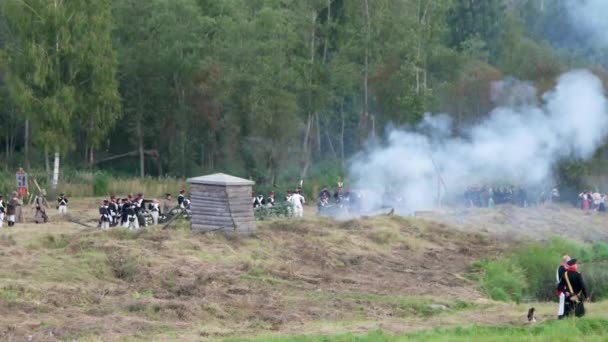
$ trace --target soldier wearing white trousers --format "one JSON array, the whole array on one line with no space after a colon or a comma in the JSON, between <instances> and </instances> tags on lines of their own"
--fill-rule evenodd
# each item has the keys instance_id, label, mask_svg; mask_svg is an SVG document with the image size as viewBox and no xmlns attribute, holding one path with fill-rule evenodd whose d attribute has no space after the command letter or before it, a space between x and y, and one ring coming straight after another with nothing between
<instances>
[{"instance_id":1,"label":"soldier wearing white trousers","mask_svg":"<svg viewBox=\"0 0 608 342\"><path fill-rule=\"evenodd\" d=\"M68 199L63 195L65 194L61 193L57 200L57 207L59 214L64 215L68 214L67 213L67 211Z\"/></svg>"},{"instance_id":2,"label":"soldier wearing white trousers","mask_svg":"<svg viewBox=\"0 0 608 342\"><path fill-rule=\"evenodd\" d=\"M298 192L296 192L290 197L290 201L292 205L293 209L293 213L294 217L303 217L303 204L305 204L305 200L303 196Z\"/></svg>"},{"instance_id":3,"label":"soldier wearing white trousers","mask_svg":"<svg viewBox=\"0 0 608 342\"><path fill-rule=\"evenodd\" d=\"M109 201L104 199L103 204L99 209L100 218L99 216L99 218L100 226L102 230L106 230L110 228L111 217L108 206Z\"/></svg>"},{"instance_id":4,"label":"soldier wearing white trousers","mask_svg":"<svg viewBox=\"0 0 608 342\"><path fill-rule=\"evenodd\" d=\"M159 223L158 222L160 211L159 201L156 199L155 199L149 204L148 208L152 217L153 221L153 225L157 225Z\"/></svg>"},{"instance_id":5,"label":"soldier wearing white trousers","mask_svg":"<svg viewBox=\"0 0 608 342\"><path fill-rule=\"evenodd\" d=\"M4 196L0 195L0 229L1 227L2 229L5 216L6 209L3 201L3 197Z\"/></svg>"}]
</instances>

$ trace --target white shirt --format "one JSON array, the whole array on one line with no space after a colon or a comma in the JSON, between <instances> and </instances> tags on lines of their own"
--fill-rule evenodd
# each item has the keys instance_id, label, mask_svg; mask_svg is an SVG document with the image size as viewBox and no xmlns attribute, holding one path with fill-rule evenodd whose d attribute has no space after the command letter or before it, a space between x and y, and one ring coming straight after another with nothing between
<instances>
[{"instance_id":1,"label":"white shirt","mask_svg":"<svg viewBox=\"0 0 608 342\"><path fill-rule=\"evenodd\" d=\"M294 208L298 208L298 209L302 208L302 204L305 203L305 200L303 196L299 194L295 193L296 194L292 194L291 198L289 199L292 204Z\"/></svg>"}]
</instances>

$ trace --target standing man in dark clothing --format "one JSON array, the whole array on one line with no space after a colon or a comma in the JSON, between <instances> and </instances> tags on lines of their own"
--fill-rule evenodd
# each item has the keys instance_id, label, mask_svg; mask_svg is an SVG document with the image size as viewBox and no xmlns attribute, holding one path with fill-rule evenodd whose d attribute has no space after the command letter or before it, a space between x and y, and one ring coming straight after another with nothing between
<instances>
[{"instance_id":1,"label":"standing man in dark clothing","mask_svg":"<svg viewBox=\"0 0 608 342\"><path fill-rule=\"evenodd\" d=\"M558 285L558 289L565 289L566 304L563 316L557 317L560 319L573 313L574 313L576 317L581 317L585 315L584 301L587 297L587 293L582 275L577 270L577 259L572 259L567 262L568 268L564 273L563 277Z\"/></svg>"},{"instance_id":2,"label":"standing man in dark clothing","mask_svg":"<svg viewBox=\"0 0 608 342\"><path fill-rule=\"evenodd\" d=\"M111 220L111 216L109 208L109 200L105 199L99 209L99 226L102 230L106 230L110 228Z\"/></svg>"},{"instance_id":3,"label":"standing man in dark clothing","mask_svg":"<svg viewBox=\"0 0 608 342\"><path fill-rule=\"evenodd\" d=\"M119 208L116 197L115 195L112 195L109 202L108 209L110 213L111 218L110 227L114 227L117 226L118 222L119 212Z\"/></svg>"},{"instance_id":4,"label":"standing man in dark clothing","mask_svg":"<svg viewBox=\"0 0 608 342\"><path fill-rule=\"evenodd\" d=\"M184 203L183 205L185 198L185 189L181 189L177 198L178 206L181 206L179 207L184 208Z\"/></svg>"}]
</instances>

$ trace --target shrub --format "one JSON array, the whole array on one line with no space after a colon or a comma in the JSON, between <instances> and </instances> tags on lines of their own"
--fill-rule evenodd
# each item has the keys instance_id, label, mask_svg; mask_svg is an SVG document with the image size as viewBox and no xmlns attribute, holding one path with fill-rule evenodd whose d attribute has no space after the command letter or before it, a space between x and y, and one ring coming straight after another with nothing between
<instances>
[{"instance_id":1,"label":"shrub","mask_svg":"<svg viewBox=\"0 0 608 342\"><path fill-rule=\"evenodd\" d=\"M92 184L93 190L93 194L96 196L105 196L109 193L110 187L110 177L107 173L101 172L97 172L93 177Z\"/></svg>"},{"instance_id":2,"label":"shrub","mask_svg":"<svg viewBox=\"0 0 608 342\"><path fill-rule=\"evenodd\" d=\"M492 299L504 301L519 301L527 298L537 300L553 300L555 296L555 273L562 256L568 254L579 259L581 263L580 270L585 280L588 291L595 299L608 298L608 270L605 262L608 252L608 245L604 243L596 243L592 245L580 245L571 241L553 237L549 242L543 243L537 242L524 245L516 249L509 255L497 260L485 260L472 265L480 286ZM520 292L514 286L521 286Z\"/></svg>"},{"instance_id":3,"label":"shrub","mask_svg":"<svg viewBox=\"0 0 608 342\"><path fill-rule=\"evenodd\" d=\"M499 260L486 261L481 264L482 274L480 278L481 286L490 298L496 300L521 302L528 287L528 283L524 271L514 262L510 259L501 259Z\"/></svg>"},{"instance_id":4,"label":"shrub","mask_svg":"<svg viewBox=\"0 0 608 342\"><path fill-rule=\"evenodd\" d=\"M139 272L139 261L136 257L125 254L119 253L109 254L107 260L108 264L110 267L115 277L127 281L132 281Z\"/></svg>"}]
</instances>

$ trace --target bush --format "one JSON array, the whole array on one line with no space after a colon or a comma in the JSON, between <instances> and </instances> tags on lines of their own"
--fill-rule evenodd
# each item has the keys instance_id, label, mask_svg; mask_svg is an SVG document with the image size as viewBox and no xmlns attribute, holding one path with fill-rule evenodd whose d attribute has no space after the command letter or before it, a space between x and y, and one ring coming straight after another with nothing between
<instances>
[{"instance_id":1,"label":"bush","mask_svg":"<svg viewBox=\"0 0 608 342\"><path fill-rule=\"evenodd\" d=\"M107 261L115 277L126 281L130 281L134 279L137 274L139 274L140 268L139 260L135 257L125 254L121 253L117 253L108 255Z\"/></svg>"},{"instance_id":2,"label":"bush","mask_svg":"<svg viewBox=\"0 0 608 342\"><path fill-rule=\"evenodd\" d=\"M555 277L556 269L563 255L567 254L578 259L582 264L579 268L585 280L588 291L595 299L608 298L608 270L605 262L608 252L608 245L604 243L596 243L592 245L580 245L571 241L553 237L547 244L538 242L527 244L516 249L510 254L497 260L486 260L473 264L478 274L478 281L481 287L492 299L504 301L519 301L523 299L529 299L546 301L555 299ZM514 286L520 286L522 290L518 291Z\"/></svg>"},{"instance_id":3,"label":"bush","mask_svg":"<svg viewBox=\"0 0 608 342\"><path fill-rule=\"evenodd\" d=\"M92 182L93 192L94 196L104 196L108 195L110 188L110 176L103 172L98 172L94 174Z\"/></svg>"},{"instance_id":4,"label":"bush","mask_svg":"<svg viewBox=\"0 0 608 342\"><path fill-rule=\"evenodd\" d=\"M500 260L487 261L481 264L482 272L480 279L482 288L492 299L502 301L510 301L521 302L528 288L528 284L525 273L516 263L509 259L502 259Z\"/></svg>"}]
</instances>

